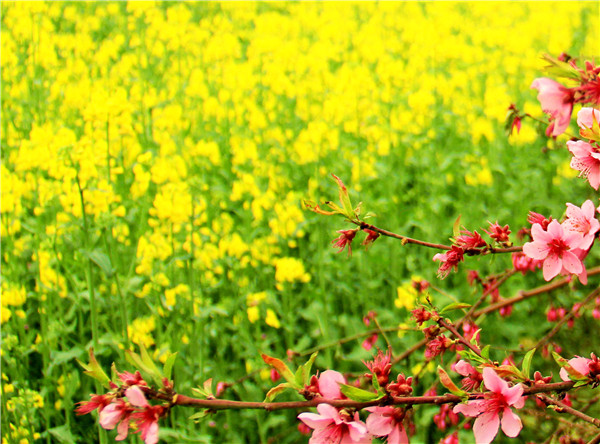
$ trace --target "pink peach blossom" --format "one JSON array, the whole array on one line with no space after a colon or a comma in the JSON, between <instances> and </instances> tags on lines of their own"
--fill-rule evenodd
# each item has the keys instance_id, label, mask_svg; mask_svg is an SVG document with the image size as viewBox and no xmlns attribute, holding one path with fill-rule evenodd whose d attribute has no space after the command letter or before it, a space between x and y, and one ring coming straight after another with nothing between
<instances>
[{"instance_id":1,"label":"pink peach blossom","mask_svg":"<svg viewBox=\"0 0 600 444\"><path fill-rule=\"evenodd\" d=\"M317 406L318 414L306 412L298 415L298 418L309 427L313 429L313 433L308 444L371 444L371 436L368 432L366 424L360 420L357 411L353 416L345 411L338 411L335 407L322 403Z\"/></svg>"},{"instance_id":2,"label":"pink peach blossom","mask_svg":"<svg viewBox=\"0 0 600 444\"><path fill-rule=\"evenodd\" d=\"M523 388L520 383L510 388L506 381L500 378L492 368L486 367L483 371L483 380L485 387L489 390L484 399L470 401L466 404L457 404L452 411L476 418L473 428L475 439L478 444L488 444L497 436L499 426L506 435L513 438L519 435L522 425L520 418L509 407L520 409L524 406Z\"/></svg>"},{"instance_id":3,"label":"pink peach blossom","mask_svg":"<svg viewBox=\"0 0 600 444\"><path fill-rule=\"evenodd\" d=\"M131 419L135 420L137 428L137 433L140 433L141 437L145 444L156 444L158 441L158 429L159 431L158 421L164 411L164 407L160 406L153 406L148 403L142 390L137 386L133 386L125 391L125 395L131 404L135 406L143 409L135 412L131 415Z\"/></svg>"},{"instance_id":4,"label":"pink peach blossom","mask_svg":"<svg viewBox=\"0 0 600 444\"><path fill-rule=\"evenodd\" d=\"M594 120L600 124L600 110L594 108L588 107L584 107L578 112L577 117L577 122L578 126L582 129L589 129L593 128L593 124Z\"/></svg>"},{"instance_id":5,"label":"pink peach blossom","mask_svg":"<svg viewBox=\"0 0 600 444\"><path fill-rule=\"evenodd\" d=\"M577 356L569 360L568 363L572 368L584 376L590 373L589 363L593 360L586 358ZM571 380L567 371L565 368L561 368L559 374L562 380L566 382Z\"/></svg>"},{"instance_id":6,"label":"pink peach blossom","mask_svg":"<svg viewBox=\"0 0 600 444\"><path fill-rule=\"evenodd\" d=\"M569 150L573 155L570 164L571 168L581 172L580 176L586 177L592 187L596 190L598 190L600 183L600 152L597 147L587 142L580 140L575 141L568 141L567 144Z\"/></svg>"},{"instance_id":7,"label":"pink peach blossom","mask_svg":"<svg viewBox=\"0 0 600 444\"><path fill-rule=\"evenodd\" d=\"M552 79L546 78L536 78L530 87L538 90L538 99L544 112L550 115L551 122L546 131L546 135L555 137L565 132L570 122L574 100L572 91Z\"/></svg>"},{"instance_id":8,"label":"pink peach blossom","mask_svg":"<svg viewBox=\"0 0 600 444\"><path fill-rule=\"evenodd\" d=\"M371 407L364 409L372 413L366 418L366 425L369 433L374 436L383 437L387 436L387 444L408 444L409 442L406 430L403 426L402 421L404 417L404 410L400 408L396 408L389 406L383 407Z\"/></svg>"},{"instance_id":9,"label":"pink peach blossom","mask_svg":"<svg viewBox=\"0 0 600 444\"><path fill-rule=\"evenodd\" d=\"M568 202L566 212L567 218L562 224L563 228L570 231L581 233L583 236L583 242L577 247L586 250L590 248L594 240L596 232L600 229L600 223L595 217L596 208L591 200L588 200L584 202L580 208Z\"/></svg>"},{"instance_id":10,"label":"pink peach blossom","mask_svg":"<svg viewBox=\"0 0 600 444\"><path fill-rule=\"evenodd\" d=\"M101 411L99 417L99 422L102 427L107 430L113 430L116 425L118 434L116 438L116 441L124 440L128 434L130 416L134 412L133 408L122 400L121 399L117 399Z\"/></svg>"},{"instance_id":11,"label":"pink peach blossom","mask_svg":"<svg viewBox=\"0 0 600 444\"><path fill-rule=\"evenodd\" d=\"M523 252L529 257L536 260L543 260L543 276L546 281L550 280L560 273L563 269L574 274L580 274L583 270L583 265L580 259L572 250L578 248L583 240L583 236L579 233L565 230L555 219L548 226L547 232L537 223L532 226L531 233L534 241L526 243L523 247Z\"/></svg>"},{"instance_id":12,"label":"pink peach blossom","mask_svg":"<svg viewBox=\"0 0 600 444\"><path fill-rule=\"evenodd\" d=\"M346 380L342 374L334 370L327 370L320 374L318 381L318 388L320 393L324 398L329 399L341 399L342 396L340 388L339 383L345 384Z\"/></svg>"}]
</instances>

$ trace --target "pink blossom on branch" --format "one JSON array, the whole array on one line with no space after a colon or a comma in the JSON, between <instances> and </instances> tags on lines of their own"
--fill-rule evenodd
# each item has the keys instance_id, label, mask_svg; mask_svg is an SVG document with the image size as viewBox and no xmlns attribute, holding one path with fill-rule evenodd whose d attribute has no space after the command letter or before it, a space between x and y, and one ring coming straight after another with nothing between
<instances>
[{"instance_id":1,"label":"pink blossom on branch","mask_svg":"<svg viewBox=\"0 0 600 444\"><path fill-rule=\"evenodd\" d=\"M137 429L136 433L140 433L141 437L145 444L156 444L158 441L158 421L164 412L164 407L160 406L153 406L148 403L142 390L137 386L133 386L125 391L125 396L132 405L141 409L131 414L131 419L135 421Z\"/></svg>"},{"instance_id":2,"label":"pink blossom on branch","mask_svg":"<svg viewBox=\"0 0 600 444\"><path fill-rule=\"evenodd\" d=\"M119 441L124 440L128 435L129 424L130 418L134 410L129 404L120 399L119 398L102 410L99 416L99 422L102 427L107 430L113 430L117 425L117 436L114 440Z\"/></svg>"},{"instance_id":3,"label":"pink blossom on branch","mask_svg":"<svg viewBox=\"0 0 600 444\"><path fill-rule=\"evenodd\" d=\"M446 253L439 253L433 256L433 261L440 261L441 263L438 269L438 277L442 279L448 276L451 269L457 270L459 262L463 261L464 255L464 250L454 244Z\"/></svg>"},{"instance_id":4,"label":"pink blossom on branch","mask_svg":"<svg viewBox=\"0 0 600 444\"><path fill-rule=\"evenodd\" d=\"M523 247L523 252L529 257L536 260L543 260L543 275L545 280L549 281L561 272L579 274L583 272L584 268L580 258L572 251L579 247L583 240L583 236L579 233L566 230L554 219L548 226L547 232L538 224L534 224L531 231L532 232L533 242L526 243Z\"/></svg>"},{"instance_id":5,"label":"pink blossom on branch","mask_svg":"<svg viewBox=\"0 0 600 444\"><path fill-rule=\"evenodd\" d=\"M339 384L345 384L346 380L344 376L340 373L334 370L327 370L320 374L318 381L318 388L319 392L324 398L329 399L342 399L342 395Z\"/></svg>"},{"instance_id":6,"label":"pink blossom on branch","mask_svg":"<svg viewBox=\"0 0 600 444\"><path fill-rule=\"evenodd\" d=\"M383 407L371 407L364 409L370 413L366 420L366 424L369 434L379 437L387 437L387 444L409 444L407 433L402 422L404 418L405 414L404 410L400 408L396 408L389 406Z\"/></svg>"},{"instance_id":7,"label":"pink blossom on branch","mask_svg":"<svg viewBox=\"0 0 600 444\"><path fill-rule=\"evenodd\" d=\"M358 411L353 416L344 410L339 411L334 407L324 403L317 406L318 414L306 412L298 415L298 417L304 424L313 429L313 433L308 444L370 444L372 438L368 431L366 424L359 419Z\"/></svg>"},{"instance_id":8,"label":"pink blossom on branch","mask_svg":"<svg viewBox=\"0 0 600 444\"><path fill-rule=\"evenodd\" d=\"M483 371L483 380L485 387L489 390L484 399L470 401L465 404L459 404L454 407L453 412L476 418L473 428L475 439L478 444L490 444L496 435L500 426L506 435L513 438L519 435L522 425L520 418L512 411L511 407L519 409L523 407L525 400L522 396L523 388L520 383L510 388L506 381L500 378L492 368L486 367Z\"/></svg>"},{"instance_id":9,"label":"pink blossom on branch","mask_svg":"<svg viewBox=\"0 0 600 444\"><path fill-rule=\"evenodd\" d=\"M555 137L565 132L570 122L574 101L573 92L557 82L548 78L536 78L530 87L538 90L538 99L544 112L550 115L550 124L546 131L547 136Z\"/></svg>"},{"instance_id":10,"label":"pink blossom on branch","mask_svg":"<svg viewBox=\"0 0 600 444\"><path fill-rule=\"evenodd\" d=\"M563 228L569 231L581 233L584 239L578 248L585 250L590 248L594 240L596 232L600 229L600 223L595 217L596 208L591 200L586 200L580 208L568 202L566 212L567 218L562 224Z\"/></svg>"},{"instance_id":11,"label":"pink blossom on branch","mask_svg":"<svg viewBox=\"0 0 600 444\"><path fill-rule=\"evenodd\" d=\"M351 229L349 230L339 230L336 232L340 233L340 236L332 241L333 247L336 248L340 248L338 253L342 252L348 245L348 256L352 256L352 250L351 245L354 238L358 230L359 229Z\"/></svg>"},{"instance_id":12,"label":"pink blossom on branch","mask_svg":"<svg viewBox=\"0 0 600 444\"><path fill-rule=\"evenodd\" d=\"M598 147L582 140L576 141L568 141L567 144L569 150L573 155L573 157L570 164L571 168L581 172L580 176L586 177L592 187L596 190L598 190L600 183L600 151Z\"/></svg>"}]
</instances>

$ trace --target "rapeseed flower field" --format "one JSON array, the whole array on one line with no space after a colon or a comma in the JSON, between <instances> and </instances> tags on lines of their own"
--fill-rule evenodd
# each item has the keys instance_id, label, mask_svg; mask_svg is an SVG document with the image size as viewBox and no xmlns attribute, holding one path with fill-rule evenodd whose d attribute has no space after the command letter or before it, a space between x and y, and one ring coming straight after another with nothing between
<instances>
[{"instance_id":1,"label":"rapeseed flower field","mask_svg":"<svg viewBox=\"0 0 600 444\"><path fill-rule=\"evenodd\" d=\"M96 391L92 380L84 376L77 360L86 361L89 347L107 370L114 360L120 372L127 368L124 351L144 345L158 363L177 353L174 376L179 392L186 393L209 378L226 383L222 397L262 400L272 381L259 353L285 356L287 349L304 356L317 347L366 331L362 318L374 309L382 327L406 326L413 306L410 279L418 274L459 299L472 294L462 271L439 284L430 254L381 239L368 250L356 248L351 259L329 247L344 222L320 218L302 208L302 198L325 201L336 192L330 173L343 177L353 198L377 214L378 225L440 243L452 236L452 223L460 213L464 224L486 226L488 220L521 227L530 209L560 217L571 196L589 197L586 184L576 180L563 146L568 134L553 142L544 137L545 126L531 121L509 138L502 128L510 103L543 120L531 82L545 67L540 55L565 52L583 59L600 55L598 2L1 2L1 71L2 402L2 443L103 441L93 418L74 415L75 404ZM171 442L300 442L293 413L224 412L195 423L187 419L193 411L177 410L161 428L161 440ZM371 356L359 338L323 349L315 365L357 372L356 363ZM417 418L416 443L440 439L428 425L435 409ZM410 347L420 336L403 327L390 335L399 350ZM506 269L511 258L479 259L478 266L490 271ZM401 364L408 375L434 371L409 360ZM502 337L514 349L530 338L516 334ZM509 290L537 281L535 276L518 277Z\"/></svg>"}]
</instances>

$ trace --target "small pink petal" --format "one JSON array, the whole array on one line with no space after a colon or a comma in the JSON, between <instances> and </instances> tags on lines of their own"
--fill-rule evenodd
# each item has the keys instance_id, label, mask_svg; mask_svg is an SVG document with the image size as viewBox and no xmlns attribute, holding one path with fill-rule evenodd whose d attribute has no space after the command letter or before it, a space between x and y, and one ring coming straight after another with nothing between
<instances>
[{"instance_id":1,"label":"small pink petal","mask_svg":"<svg viewBox=\"0 0 600 444\"><path fill-rule=\"evenodd\" d=\"M475 370L473 366L467 362L461 359L456 363L455 367L455 371L463 376L469 376L472 371Z\"/></svg>"},{"instance_id":2,"label":"small pink petal","mask_svg":"<svg viewBox=\"0 0 600 444\"><path fill-rule=\"evenodd\" d=\"M409 444L409 441L406 430L399 423L392 431L388 436L387 444Z\"/></svg>"},{"instance_id":3,"label":"small pink petal","mask_svg":"<svg viewBox=\"0 0 600 444\"><path fill-rule=\"evenodd\" d=\"M508 389L508 383L497 375L497 374L493 369L489 367L485 367L483 370L483 379L485 387L489 390L493 392L500 393L505 393Z\"/></svg>"},{"instance_id":4,"label":"small pink petal","mask_svg":"<svg viewBox=\"0 0 600 444\"><path fill-rule=\"evenodd\" d=\"M158 431L159 429L158 422L152 422L146 431L146 434L144 438L144 443L147 444L157 444L158 442Z\"/></svg>"},{"instance_id":5,"label":"small pink petal","mask_svg":"<svg viewBox=\"0 0 600 444\"><path fill-rule=\"evenodd\" d=\"M506 407L503 412L501 423L501 427L504 433L509 437L513 438L519 435L522 428L522 424L519 416L514 413L509 407Z\"/></svg>"},{"instance_id":6,"label":"small pink petal","mask_svg":"<svg viewBox=\"0 0 600 444\"><path fill-rule=\"evenodd\" d=\"M298 415L298 419L299 419L305 424L309 427L313 429L318 429L326 427L329 424L333 422L333 419L325 417L314 413L306 412Z\"/></svg>"},{"instance_id":7,"label":"small pink petal","mask_svg":"<svg viewBox=\"0 0 600 444\"><path fill-rule=\"evenodd\" d=\"M473 430L477 444L487 444L491 443L497 434L500 420L497 412L486 412L479 416L475 421L473 426Z\"/></svg>"},{"instance_id":8,"label":"small pink petal","mask_svg":"<svg viewBox=\"0 0 600 444\"><path fill-rule=\"evenodd\" d=\"M465 404L457 404L453 409L453 413L461 413L466 416L472 417L476 417L483 411L484 407L484 400L479 400L477 401L470 401Z\"/></svg>"},{"instance_id":9,"label":"small pink petal","mask_svg":"<svg viewBox=\"0 0 600 444\"><path fill-rule=\"evenodd\" d=\"M394 426L394 421L392 417L386 417L380 414L375 413L371 413L366 420L366 425L369 433L376 436L387 436L393 430Z\"/></svg>"},{"instance_id":10,"label":"small pink petal","mask_svg":"<svg viewBox=\"0 0 600 444\"><path fill-rule=\"evenodd\" d=\"M347 423L350 437L353 441L357 442L366 437L368 433L366 425L363 422L354 421Z\"/></svg>"},{"instance_id":11,"label":"small pink petal","mask_svg":"<svg viewBox=\"0 0 600 444\"><path fill-rule=\"evenodd\" d=\"M578 274L582 272L583 268L582 262L576 255L569 251L564 251L562 259L562 264L565 269L570 272L574 274Z\"/></svg>"},{"instance_id":12,"label":"small pink petal","mask_svg":"<svg viewBox=\"0 0 600 444\"><path fill-rule=\"evenodd\" d=\"M595 116L596 121L600 123L600 111L596 109L588 107L584 107L578 112L577 119L577 124L581 129L592 128L593 124L594 116Z\"/></svg>"},{"instance_id":13,"label":"small pink petal","mask_svg":"<svg viewBox=\"0 0 600 444\"><path fill-rule=\"evenodd\" d=\"M535 241L537 242L528 242L523 245L523 253L527 256L532 259L539 260L544 260L548 255L550 249L546 243Z\"/></svg>"},{"instance_id":14,"label":"small pink petal","mask_svg":"<svg viewBox=\"0 0 600 444\"><path fill-rule=\"evenodd\" d=\"M127 438L128 434L129 424L129 419L125 419L118 425L117 430L118 434L116 438L114 439L117 441L121 441Z\"/></svg>"},{"instance_id":15,"label":"small pink petal","mask_svg":"<svg viewBox=\"0 0 600 444\"><path fill-rule=\"evenodd\" d=\"M149 405L142 390L137 386L132 386L125 391L125 395L131 404L137 407L145 407Z\"/></svg>"},{"instance_id":16,"label":"small pink petal","mask_svg":"<svg viewBox=\"0 0 600 444\"><path fill-rule=\"evenodd\" d=\"M503 393L504 396L508 405L514 405L522 398L523 390L523 386L520 384L518 384L505 390Z\"/></svg>"},{"instance_id":17,"label":"small pink petal","mask_svg":"<svg viewBox=\"0 0 600 444\"><path fill-rule=\"evenodd\" d=\"M123 414L121 407L118 403L114 402L104 408L100 413L99 418L99 422L102 427L107 430L112 430L122 418Z\"/></svg>"},{"instance_id":18,"label":"small pink petal","mask_svg":"<svg viewBox=\"0 0 600 444\"><path fill-rule=\"evenodd\" d=\"M562 268L562 261L557 255L551 254L544 260L543 269L543 275L545 280L549 281L559 274Z\"/></svg>"},{"instance_id":19,"label":"small pink petal","mask_svg":"<svg viewBox=\"0 0 600 444\"><path fill-rule=\"evenodd\" d=\"M340 387L338 383L345 383L346 381L343 375L337 371L331 370L327 370L319 376L318 383L319 391L324 398L331 399L341 399L341 394Z\"/></svg>"},{"instance_id":20,"label":"small pink petal","mask_svg":"<svg viewBox=\"0 0 600 444\"><path fill-rule=\"evenodd\" d=\"M589 366L590 359L583 357L576 357L568 361L569 365L577 371L583 375L587 375L590 371Z\"/></svg>"}]
</instances>

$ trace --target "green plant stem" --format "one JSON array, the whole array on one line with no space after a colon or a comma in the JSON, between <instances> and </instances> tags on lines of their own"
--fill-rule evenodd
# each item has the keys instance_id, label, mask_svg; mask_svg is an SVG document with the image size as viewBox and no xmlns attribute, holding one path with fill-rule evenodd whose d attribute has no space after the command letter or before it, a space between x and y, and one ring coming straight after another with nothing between
<instances>
[{"instance_id":1,"label":"green plant stem","mask_svg":"<svg viewBox=\"0 0 600 444\"><path fill-rule=\"evenodd\" d=\"M97 308L93 283L93 266L92 261L88 256L87 263L85 272L89 298L90 298L90 311L92 334L92 345L94 350L98 350L98 317ZM89 234L89 224L85 208L85 201L78 172L76 178L80 199L83 222L83 229L85 245L86 250L89 252L91 244ZM98 424L99 436L100 443L105 444L107 441L107 435L105 430ZM95 387L96 393L101 393L103 389L101 383L96 380L95 383Z\"/></svg>"}]
</instances>

